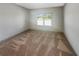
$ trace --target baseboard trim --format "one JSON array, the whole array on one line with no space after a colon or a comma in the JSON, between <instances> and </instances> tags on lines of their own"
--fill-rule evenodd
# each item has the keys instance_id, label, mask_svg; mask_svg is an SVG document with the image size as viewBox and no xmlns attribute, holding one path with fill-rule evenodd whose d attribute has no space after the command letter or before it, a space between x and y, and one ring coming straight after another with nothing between
<instances>
[{"instance_id":1,"label":"baseboard trim","mask_svg":"<svg viewBox=\"0 0 79 59\"><path fill-rule=\"evenodd\" d=\"M12 36L4 40L0 41L0 44L2 44L8 41L12 38L24 32L29 31L30 31L30 29L26 29L28 30L25 30Z\"/></svg>"}]
</instances>

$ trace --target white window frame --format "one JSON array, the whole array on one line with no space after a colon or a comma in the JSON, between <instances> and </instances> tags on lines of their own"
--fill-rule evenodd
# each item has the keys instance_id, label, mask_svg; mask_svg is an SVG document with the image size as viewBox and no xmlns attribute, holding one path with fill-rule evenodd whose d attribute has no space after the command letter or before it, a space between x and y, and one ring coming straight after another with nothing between
<instances>
[{"instance_id":1,"label":"white window frame","mask_svg":"<svg viewBox=\"0 0 79 59\"><path fill-rule=\"evenodd\" d=\"M48 20L42 19L44 18L40 19L37 18L37 25L42 26L51 26L52 24L52 18ZM47 21L48 23L45 22ZM47 13L46 15L48 15ZM42 16L44 16L43 14ZM50 16L51 16L51 15L50 14ZM49 21L50 22L48 22L48 21Z\"/></svg>"}]
</instances>

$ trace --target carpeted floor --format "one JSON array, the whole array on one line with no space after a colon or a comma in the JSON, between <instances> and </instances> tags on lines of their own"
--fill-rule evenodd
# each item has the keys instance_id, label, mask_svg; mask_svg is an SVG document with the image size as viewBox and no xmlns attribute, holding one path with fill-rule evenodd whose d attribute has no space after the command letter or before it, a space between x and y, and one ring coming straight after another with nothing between
<instances>
[{"instance_id":1,"label":"carpeted floor","mask_svg":"<svg viewBox=\"0 0 79 59\"><path fill-rule=\"evenodd\" d=\"M28 31L21 33L17 35L12 38L11 38L7 41L0 44L0 55L7 56L73 56L74 54L73 50L72 49L67 41L67 40L64 35L63 33L59 32L50 32L36 31L31 30L29 31Z\"/></svg>"}]
</instances>

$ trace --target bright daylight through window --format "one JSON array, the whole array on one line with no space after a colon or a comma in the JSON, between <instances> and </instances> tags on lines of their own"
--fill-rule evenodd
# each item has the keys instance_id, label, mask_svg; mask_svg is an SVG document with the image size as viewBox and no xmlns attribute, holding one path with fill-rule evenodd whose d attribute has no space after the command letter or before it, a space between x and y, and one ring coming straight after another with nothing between
<instances>
[{"instance_id":1,"label":"bright daylight through window","mask_svg":"<svg viewBox=\"0 0 79 59\"><path fill-rule=\"evenodd\" d=\"M52 24L52 15L50 14L45 14L43 15L39 15L37 18L37 25L44 26L51 26Z\"/></svg>"}]
</instances>

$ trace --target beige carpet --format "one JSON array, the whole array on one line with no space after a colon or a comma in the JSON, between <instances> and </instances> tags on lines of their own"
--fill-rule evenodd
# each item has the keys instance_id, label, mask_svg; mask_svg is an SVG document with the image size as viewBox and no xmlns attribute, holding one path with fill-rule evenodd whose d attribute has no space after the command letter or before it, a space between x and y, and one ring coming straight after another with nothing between
<instances>
[{"instance_id":1,"label":"beige carpet","mask_svg":"<svg viewBox=\"0 0 79 59\"><path fill-rule=\"evenodd\" d=\"M17 35L12 38L11 38L7 41L3 43L0 44L0 55L7 56L68 56L72 55L70 56L74 55L73 51L66 39L63 33L59 32L49 32L37 31L29 30L31 31L27 31Z\"/></svg>"}]
</instances>

